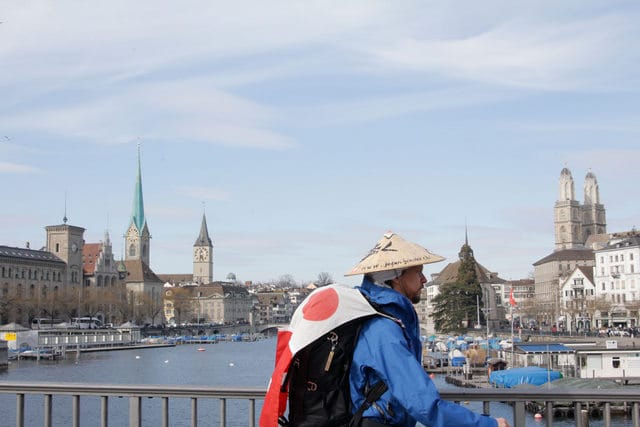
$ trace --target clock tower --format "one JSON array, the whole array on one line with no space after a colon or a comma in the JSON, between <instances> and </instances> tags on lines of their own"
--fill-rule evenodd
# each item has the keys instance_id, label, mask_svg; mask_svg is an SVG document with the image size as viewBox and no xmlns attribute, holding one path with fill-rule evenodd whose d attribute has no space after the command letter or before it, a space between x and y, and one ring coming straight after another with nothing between
<instances>
[{"instance_id":1,"label":"clock tower","mask_svg":"<svg viewBox=\"0 0 640 427\"><path fill-rule=\"evenodd\" d=\"M150 266L150 241L151 237L144 213L144 208L141 177L140 149L138 146L138 167L136 183L135 187L131 220L125 235L125 260L135 260L140 259L148 266Z\"/></svg>"},{"instance_id":2,"label":"clock tower","mask_svg":"<svg viewBox=\"0 0 640 427\"><path fill-rule=\"evenodd\" d=\"M203 212L201 227L199 235L193 247L193 282L200 284L210 284L213 280L213 244L208 232L205 214Z\"/></svg>"},{"instance_id":3,"label":"clock tower","mask_svg":"<svg viewBox=\"0 0 640 427\"><path fill-rule=\"evenodd\" d=\"M67 223L66 214L63 220L63 224L50 226L45 227L47 238L46 250L63 260L67 265L67 273L66 284L78 286L82 283L83 261L83 254L84 240L83 235L85 228L69 225Z\"/></svg>"}]
</instances>

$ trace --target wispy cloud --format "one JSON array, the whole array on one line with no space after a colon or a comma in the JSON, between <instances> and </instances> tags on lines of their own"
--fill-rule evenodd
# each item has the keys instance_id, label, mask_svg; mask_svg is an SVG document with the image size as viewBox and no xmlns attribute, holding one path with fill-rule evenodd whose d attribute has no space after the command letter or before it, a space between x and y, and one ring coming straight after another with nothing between
<instances>
[{"instance_id":1,"label":"wispy cloud","mask_svg":"<svg viewBox=\"0 0 640 427\"><path fill-rule=\"evenodd\" d=\"M42 171L35 167L27 165L14 163L4 162L0 162L0 173L13 174L26 174L39 173Z\"/></svg>"},{"instance_id":2,"label":"wispy cloud","mask_svg":"<svg viewBox=\"0 0 640 427\"><path fill-rule=\"evenodd\" d=\"M417 72L428 72L455 79L483 82L496 85L549 90L589 90L619 87L619 79L637 78L630 74L625 74L625 70L610 65L622 61L631 63L640 57L640 50L634 40L637 35L637 12L628 14L614 14L592 17L561 17L551 20L540 10L530 16L511 19L507 16L504 21L488 26L474 34L468 34L468 27L458 33L437 37L415 33L407 34L404 38L392 40L383 46L375 46L368 52L378 60L377 65L384 68L401 69Z\"/></svg>"},{"instance_id":3,"label":"wispy cloud","mask_svg":"<svg viewBox=\"0 0 640 427\"><path fill-rule=\"evenodd\" d=\"M106 93L89 94L83 99L63 102L53 106L38 107L23 113L5 114L0 120L2 127L11 130L30 128L57 135L63 135L105 144L127 143L135 139L143 128L147 138L172 141L191 140L216 144L242 146L266 149L285 149L295 145L293 139L269 128L276 115L272 109L243 98L215 89L208 80L195 79L176 82L154 82L131 86L114 86Z\"/></svg>"}]
</instances>

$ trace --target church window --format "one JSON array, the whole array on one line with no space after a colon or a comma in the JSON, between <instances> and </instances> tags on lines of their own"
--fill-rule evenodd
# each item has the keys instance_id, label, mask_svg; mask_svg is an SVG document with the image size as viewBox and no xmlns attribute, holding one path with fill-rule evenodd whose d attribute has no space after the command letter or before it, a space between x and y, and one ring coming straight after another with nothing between
<instances>
[{"instance_id":1,"label":"church window","mask_svg":"<svg viewBox=\"0 0 640 427\"><path fill-rule=\"evenodd\" d=\"M129 248L129 256L134 256L136 255L135 246L134 244L131 244Z\"/></svg>"}]
</instances>

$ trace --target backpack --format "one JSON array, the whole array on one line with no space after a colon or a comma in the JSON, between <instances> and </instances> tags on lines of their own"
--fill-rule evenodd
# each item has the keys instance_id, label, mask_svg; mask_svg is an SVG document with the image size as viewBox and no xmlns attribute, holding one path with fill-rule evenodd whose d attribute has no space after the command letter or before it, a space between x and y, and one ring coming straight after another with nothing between
<instances>
[{"instance_id":1,"label":"backpack","mask_svg":"<svg viewBox=\"0 0 640 427\"><path fill-rule=\"evenodd\" d=\"M387 390L385 382L380 382L378 387L373 387L367 395L367 400L353 416L350 394L349 373L356 342L363 323L368 317L354 320L336 328L303 349L295 355L283 386L288 387L289 401L288 419L280 417L280 424L284 426L309 427L336 426L358 426L363 412Z\"/></svg>"},{"instance_id":2,"label":"backpack","mask_svg":"<svg viewBox=\"0 0 640 427\"><path fill-rule=\"evenodd\" d=\"M287 426L291 427L358 426L363 412L387 390L387 385L380 381L367 391L363 405L353 414L350 392L349 373L354 350L362 326L366 320L378 315L392 318L375 307L356 289L338 285L330 285L318 289L311 293L294 312L289 328L279 331L276 353L276 364L264 402L260 418L260 427ZM288 404L289 409L288 416L284 415Z\"/></svg>"}]
</instances>

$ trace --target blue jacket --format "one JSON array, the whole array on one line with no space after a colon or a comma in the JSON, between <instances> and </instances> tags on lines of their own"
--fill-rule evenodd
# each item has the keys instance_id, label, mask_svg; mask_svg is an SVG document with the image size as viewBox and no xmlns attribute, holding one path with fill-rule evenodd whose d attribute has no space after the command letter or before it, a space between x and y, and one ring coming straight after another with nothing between
<instances>
[{"instance_id":1,"label":"blue jacket","mask_svg":"<svg viewBox=\"0 0 640 427\"><path fill-rule=\"evenodd\" d=\"M373 418L377 421L397 426L415 426L417 421L429 427L497 427L497 422L493 418L475 413L455 403L442 400L435 386L426 373L421 363L422 347L419 335L419 324L416 312L410 300L394 290L376 285L366 279L358 289L371 301L379 305L382 311L402 321L405 330L395 322L382 316L376 316L364 324L357 342L350 372L350 387L354 409L358 409L364 400L364 390L366 385L371 386L382 379L389 388L375 404L365 411L364 416Z\"/></svg>"}]
</instances>

